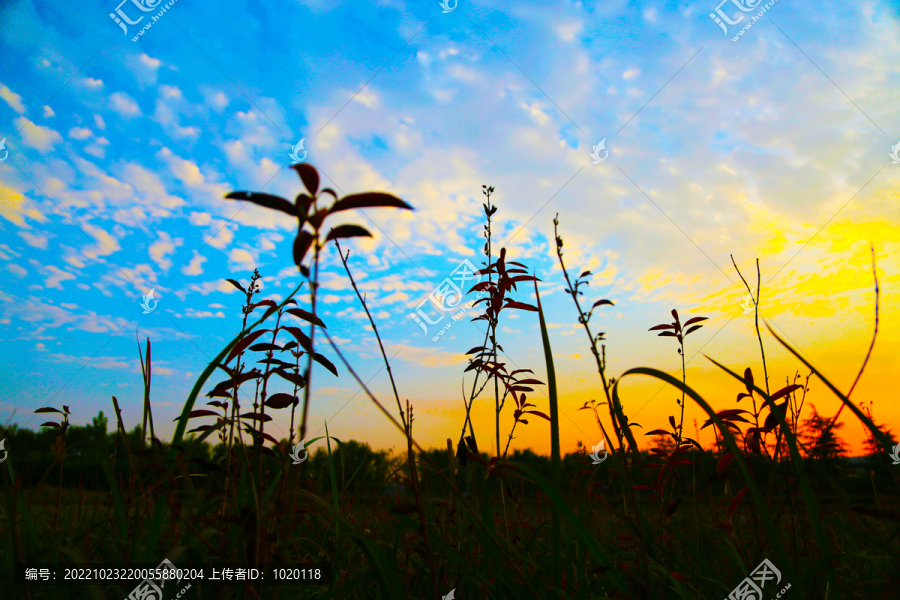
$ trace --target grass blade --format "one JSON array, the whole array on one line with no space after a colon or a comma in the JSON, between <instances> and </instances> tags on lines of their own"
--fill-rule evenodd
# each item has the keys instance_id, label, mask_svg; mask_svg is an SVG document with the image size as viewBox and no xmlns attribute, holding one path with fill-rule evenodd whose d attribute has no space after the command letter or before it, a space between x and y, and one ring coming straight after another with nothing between
<instances>
[{"instance_id":1,"label":"grass blade","mask_svg":"<svg viewBox=\"0 0 900 600\"><path fill-rule=\"evenodd\" d=\"M549 337L536 280L534 284L547 372L550 413L551 445L551 470L554 489L558 491L561 487L561 467L559 429L559 414L555 371ZM552 514L552 543L554 583L559 586L561 582L561 523L559 511L559 507L554 503Z\"/></svg>"}]
</instances>

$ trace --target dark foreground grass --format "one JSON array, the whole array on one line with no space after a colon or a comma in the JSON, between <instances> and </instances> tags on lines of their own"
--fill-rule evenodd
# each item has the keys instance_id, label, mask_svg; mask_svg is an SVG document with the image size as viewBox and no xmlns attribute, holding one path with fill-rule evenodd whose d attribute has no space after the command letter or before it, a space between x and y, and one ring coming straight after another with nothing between
<instances>
[{"instance_id":1,"label":"dark foreground grass","mask_svg":"<svg viewBox=\"0 0 900 600\"><path fill-rule=\"evenodd\" d=\"M810 378L770 390L770 377L760 332L763 380L756 383L752 370L709 359L734 378L738 407L716 410L685 380L651 368L633 368L614 378L607 373L605 337L591 329L591 317L611 300L583 301L589 273L571 279L563 259L563 241L557 232L557 251L566 284L596 361L603 401L587 404L610 451L562 455L558 434L558 387L536 279L520 264L492 252L490 224L497 209L486 186L485 262L476 287L486 337L471 351L467 371L474 377L459 441L426 452L415 440L414 406L401 402L394 386L398 420L370 392L335 345L317 311L319 263L328 242L370 234L359 225L324 226L327 218L348 209L411 208L391 194L365 193L338 198L331 189L321 189L314 167L295 165L306 190L293 201L264 194L232 193L229 197L281 211L299 220L292 256L304 280L285 301L256 300L258 272L247 286L229 279L246 296L240 332L206 368L186 400L171 443L156 439L149 401L153 368L150 340L141 355L145 389L143 422L128 432L114 397L115 433L108 434L102 414L88 427L69 426L70 408L39 410L60 417L39 433L3 428L0 438L7 438L0 529L0 581L12 582L17 563L53 563L63 567L120 563L203 565L329 564L320 585L220 584L198 578L164 586L163 598L208 599L453 598L687 599L760 598L732 592L762 582L762 598L897 599L900 519L900 487L888 457L893 439L849 398L782 340L769 331L869 431L870 462L851 463L841 457L838 417L801 420ZM407 439L407 453L395 458L332 435L307 459L307 433L313 377L351 377ZM526 370L507 371L497 331L503 309L530 312L541 327L548 382ZM675 387L682 399L664 427L645 432L628 418L628 399L619 393L621 380L649 376ZM4 585L3 598L136 598L135 583L101 581L76 586ZM501 447L500 415L509 400L517 428L538 417L551 421L551 458ZM494 396L496 457L481 453L469 415L473 403ZM716 447L705 448L684 433L684 404L700 405L716 433ZM682 321L674 309L672 322L652 328L677 341L679 354L702 317ZM290 438L278 440L265 431L274 411L290 411ZM547 386L548 409L528 401L537 386ZM657 436L657 448L641 453L637 443L647 434ZM536 306L524 294L534 284ZM324 340L337 360L326 358ZM351 277L349 255L341 257ZM206 389L204 408L195 406Z\"/></svg>"}]
</instances>

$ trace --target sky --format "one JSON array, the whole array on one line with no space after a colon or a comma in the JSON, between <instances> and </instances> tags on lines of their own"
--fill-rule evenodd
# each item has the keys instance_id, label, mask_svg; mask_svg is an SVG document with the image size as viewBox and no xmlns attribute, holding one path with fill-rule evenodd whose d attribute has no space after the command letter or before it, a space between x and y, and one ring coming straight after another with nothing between
<instances>
[{"instance_id":1,"label":"sky","mask_svg":"<svg viewBox=\"0 0 900 600\"><path fill-rule=\"evenodd\" d=\"M756 292L756 259L761 271L760 317L846 394L856 377L873 336L875 296L870 245L874 248L881 295L877 343L851 399L872 406L876 420L900 432L897 271L900 241L900 8L889 2L639 2L336 2L329 0L200 3L189 0L86 0L74 8L53 3L12 0L0 6L0 140L0 421L37 429L36 407L69 405L73 424L87 424L117 396L127 429L140 423L143 390L136 337L153 347L152 409L158 437L171 440L175 420L201 371L240 330L243 296L226 279L247 283L255 267L263 275L261 298L282 300L302 281L290 254L297 225L286 215L223 197L231 191L267 192L291 199L302 190L293 157L319 168L323 183L340 195L383 190L406 200L415 210L372 209L342 213L374 236L347 240L351 268L376 320L402 398L414 406L413 435L423 447L446 447L446 438L459 439L464 419L463 389L473 384L465 353L483 341L484 324L438 312L427 298L464 264L483 266L483 185L494 186L493 243L539 278L559 387L562 453L603 439L584 402L604 397L601 382L556 256L552 218L557 215L569 272L590 271L584 301L611 299L590 320L595 332L605 332L609 376L648 366L682 377L676 341L647 330L672 318L709 317L685 342L686 381L718 410L752 407L735 399L744 387L707 358L762 380L763 364L746 290L731 258ZM383 449L403 449L403 436L367 397L329 346L317 347L340 371L314 370L307 439L325 432ZM396 418L396 404L374 335L333 247L322 258L320 316L356 372ZM630 375L619 386L625 412L646 430L666 428L668 415L678 416L677 390L647 376ZM547 382L537 314L511 310L502 312L498 332L508 369L528 369ZM760 324L772 391L810 372ZM517 426L511 448L550 453L549 423L537 417ZM480 449L495 454L493 399L487 392L472 407ZM802 411L834 416L840 401L814 376ZM847 410L841 435L853 455L861 451L865 431ZM266 429L279 439L288 437L289 410L281 410ZM684 433L693 437L705 414L688 403ZM547 386L537 386L528 401L549 412ZM508 404L500 419L504 447L514 419ZM525 285L512 297L535 304L534 289ZM412 316L419 309L439 323L422 328ZM698 433L701 445L712 445L712 429Z\"/></svg>"}]
</instances>

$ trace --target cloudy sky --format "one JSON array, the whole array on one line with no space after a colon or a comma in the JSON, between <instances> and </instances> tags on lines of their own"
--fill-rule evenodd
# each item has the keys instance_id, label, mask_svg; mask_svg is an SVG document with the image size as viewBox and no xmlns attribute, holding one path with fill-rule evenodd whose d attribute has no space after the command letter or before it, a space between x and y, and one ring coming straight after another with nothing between
<instances>
[{"instance_id":1,"label":"cloudy sky","mask_svg":"<svg viewBox=\"0 0 900 600\"><path fill-rule=\"evenodd\" d=\"M710 319L686 339L687 379L716 409L734 408L742 386L707 360L705 354L741 373L748 365L761 381L762 363L744 288L730 256L756 290L756 258L762 271L761 316L844 392L850 388L872 339L875 299L869 244L875 249L882 295L877 345L852 399L872 404L876 419L900 431L900 405L893 403L900 360L898 277L900 159L889 156L900 139L900 10L889 2L726 2L586 2L503 3L460 1L445 12L437 1L351 3L317 0L270 3L137 0L87 0L77 6L14 0L2 6L0 90L0 282L0 421L36 428L35 407L70 405L73 423L84 424L118 397L128 429L140 422L142 386L135 334L153 343L153 408L158 434L166 440L197 375L240 330L242 296L225 278L248 282L254 267L263 275L263 298L282 299L301 281L290 255L296 225L286 215L222 198L235 189L295 197L302 185L290 166L292 147L340 194L387 190L413 205L414 212L375 209L343 214L372 231L374 238L349 240L352 267L378 324L402 397L415 405L414 437L427 448L458 439L462 425L466 351L482 342L483 326L464 319L434 339L450 317L424 331L410 315L465 259L480 267L483 238L482 185L495 186L494 243L540 277L561 395L563 453L602 438L583 402L603 395L588 343L564 286L553 242L553 218L558 212L569 271L592 271L584 300L611 299L591 318L595 332L606 331L610 375L648 365L682 377L676 343L647 329L671 321L670 311ZM322 317L355 369L387 407L396 406L375 340L333 247L322 264ZM329 347L319 349L338 365L339 377L316 370L309 438L323 429L382 448L403 447L402 436L372 404ZM509 368L530 369L547 381L536 314L506 310L498 332ZM648 430L664 427L679 394L652 378L631 375L620 384L626 413ZM772 390L807 370L762 329ZM512 446L549 452L549 424L538 417L517 429ZM472 409L481 448L493 452L493 399L485 395ZM840 402L814 379L803 411L834 415ZM852 451L860 449L864 431L847 411L843 435ZM267 429L287 438L289 416L283 410ZM684 428L690 436L701 411L689 404ZM548 411L546 388L539 386L529 400ZM504 446L513 420L508 407L500 425ZM139 304L152 289L157 307L146 315ZM534 303L533 288L522 287L515 298Z\"/></svg>"}]
</instances>

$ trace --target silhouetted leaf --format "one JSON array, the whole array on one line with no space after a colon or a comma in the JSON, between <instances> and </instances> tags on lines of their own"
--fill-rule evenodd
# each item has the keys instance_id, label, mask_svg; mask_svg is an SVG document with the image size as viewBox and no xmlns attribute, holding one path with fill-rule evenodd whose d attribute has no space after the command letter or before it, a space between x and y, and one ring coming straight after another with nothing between
<instances>
[{"instance_id":1,"label":"silhouetted leaf","mask_svg":"<svg viewBox=\"0 0 900 600\"><path fill-rule=\"evenodd\" d=\"M335 239L340 239L354 237L372 237L371 233L361 226L350 224L344 224L333 228L328 234L326 238L326 242Z\"/></svg>"},{"instance_id":2,"label":"silhouetted leaf","mask_svg":"<svg viewBox=\"0 0 900 600\"><path fill-rule=\"evenodd\" d=\"M336 202L330 209L329 214L341 211L362 208L387 207L393 207L410 210L414 210L411 206L399 198L391 194L379 192L368 192L345 196Z\"/></svg>"},{"instance_id":3,"label":"silhouetted leaf","mask_svg":"<svg viewBox=\"0 0 900 600\"><path fill-rule=\"evenodd\" d=\"M528 414L533 414L541 417L549 421L551 421L550 417L545 414L541 412L537 411L527 410L529 411L523 411Z\"/></svg>"},{"instance_id":4,"label":"silhouetted leaf","mask_svg":"<svg viewBox=\"0 0 900 600\"><path fill-rule=\"evenodd\" d=\"M246 291L241 284L237 281L229 278L225 280L229 282L233 285L238 289L243 292L246 293Z\"/></svg>"},{"instance_id":5,"label":"silhouetted leaf","mask_svg":"<svg viewBox=\"0 0 900 600\"><path fill-rule=\"evenodd\" d=\"M300 402L296 397L290 394L282 393L276 393L266 399L264 404L268 407L275 409L280 409L285 408L291 405L295 405Z\"/></svg>"},{"instance_id":6,"label":"silhouetted leaf","mask_svg":"<svg viewBox=\"0 0 900 600\"><path fill-rule=\"evenodd\" d=\"M323 322L315 315L303 309L297 308L293 308L286 311L286 312L318 326L323 328L327 328Z\"/></svg>"},{"instance_id":7,"label":"silhouetted leaf","mask_svg":"<svg viewBox=\"0 0 900 600\"><path fill-rule=\"evenodd\" d=\"M708 320L708 318L706 317L695 317L690 319L682 325L685 327L704 320Z\"/></svg>"},{"instance_id":8,"label":"silhouetted leaf","mask_svg":"<svg viewBox=\"0 0 900 600\"><path fill-rule=\"evenodd\" d=\"M252 311L261 306L267 306L271 308L277 308L277 304L272 300L262 300L250 305L249 308Z\"/></svg>"},{"instance_id":9,"label":"silhouetted leaf","mask_svg":"<svg viewBox=\"0 0 900 600\"><path fill-rule=\"evenodd\" d=\"M607 305L614 306L613 302L609 300L605 299L601 300L599 300L593 304L592 309L598 307L598 306Z\"/></svg>"},{"instance_id":10,"label":"silhouetted leaf","mask_svg":"<svg viewBox=\"0 0 900 600\"><path fill-rule=\"evenodd\" d=\"M318 353L313 353L313 359L331 372L336 376L339 376L336 367L326 358L322 355Z\"/></svg>"},{"instance_id":11,"label":"silhouetted leaf","mask_svg":"<svg viewBox=\"0 0 900 600\"><path fill-rule=\"evenodd\" d=\"M304 163L300 163L292 166L298 173L305 187L311 195L315 195L318 191L319 181L320 180L318 172L312 165Z\"/></svg>"},{"instance_id":12,"label":"silhouetted leaf","mask_svg":"<svg viewBox=\"0 0 900 600\"><path fill-rule=\"evenodd\" d=\"M293 246L293 258L296 266L302 266L302 262L312 243L314 235L304 230L300 230L295 239Z\"/></svg>"},{"instance_id":13,"label":"silhouetted leaf","mask_svg":"<svg viewBox=\"0 0 900 600\"><path fill-rule=\"evenodd\" d=\"M281 347L275 344L269 343L259 343L261 344L256 344L250 347L249 350L256 352L262 351L266 351L281 350Z\"/></svg>"},{"instance_id":14,"label":"silhouetted leaf","mask_svg":"<svg viewBox=\"0 0 900 600\"><path fill-rule=\"evenodd\" d=\"M702 327L702 325L694 325L685 331L684 336L685 336Z\"/></svg>"},{"instance_id":15,"label":"silhouetted leaf","mask_svg":"<svg viewBox=\"0 0 900 600\"><path fill-rule=\"evenodd\" d=\"M50 427L61 428L61 425L57 423L53 422L46 422L41 425L41 427Z\"/></svg>"},{"instance_id":16,"label":"silhouetted leaf","mask_svg":"<svg viewBox=\"0 0 900 600\"><path fill-rule=\"evenodd\" d=\"M748 487L743 487L735 496L731 503L729 511L729 518L731 518L736 508L748 491Z\"/></svg>"},{"instance_id":17,"label":"silhouetted leaf","mask_svg":"<svg viewBox=\"0 0 900 600\"><path fill-rule=\"evenodd\" d=\"M774 393L771 397L772 401L779 399L795 391L803 388L804 386L796 384L792 384L781 389Z\"/></svg>"},{"instance_id":18,"label":"silhouetted leaf","mask_svg":"<svg viewBox=\"0 0 900 600\"><path fill-rule=\"evenodd\" d=\"M262 335L271 331L267 329L260 330L250 333L234 346L225 361L226 365L236 356L242 352L257 339Z\"/></svg>"},{"instance_id":19,"label":"silhouetted leaf","mask_svg":"<svg viewBox=\"0 0 900 600\"><path fill-rule=\"evenodd\" d=\"M259 371L254 369L245 373L241 373L240 375L232 377L216 385L214 391L228 390L249 380L254 379L260 375ZM207 396L212 397L212 392Z\"/></svg>"},{"instance_id":20,"label":"silhouetted leaf","mask_svg":"<svg viewBox=\"0 0 900 600\"><path fill-rule=\"evenodd\" d=\"M674 330L675 326L671 324L661 324L650 328L648 331L665 330Z\"/></svg>"},{"instance_id":21,"label":"silhouetted leaf","mask_svg":"<svg viewBox=\"0 0 900 600\"><path fill-rule=\"evenodd\" d=\"M51 413L56 412L54 413L64 414L63 412L55 408L49 407L45 407L37 409L33 412L36 414L41 413Z\"/></svg>"},{"instance_id":22,"label":"silhouetted leaf","mask_svg":"<svg viewBox=\"0 0 900 600\"><path fill-rule=\"evenodd\" d=\"M279 359L273 358L267 358L257 361L257 363L262 364L275 365L286 368L291 369L295 367L294 363L290 363ZM288 343L296 345L296 342L292 341Z\"/></svg>"},{"instance_id":23,"label":"silhouetted leaf","mask_svg":"<svg viewBox=\"0 0 900 600\"><path fill-rule=\"evenodd\" d=\"M266 422L273 420L270 415L259 413L254 412L244 413L244 414L240 415L241 418L255 420L260 420Z\"/></svg>"},{"instance_id":24,"label":"silhouetted leaf","mask_svg":"<svg viewBox=\"0 0 900 600\"><path fill-rule=\"evenodd\" d=\"M207 425L202 425L188 431L186 433L202 432L214 427L213 425Z\"/></svg>"},{"instance_id":25,"label":"silhouetted leaf","mask_svg":"<svg viewBox=\"0 0 900 600\"><path fill-rule=\"evenodd\" d=\"M722 456L717 462L717 474L721 475L725 469L729 466L734 459L735 458L732 452L729 451Z\"/></svg>"},{"instance_id":26,"label":"silhouetted leaf","mask_svg":"<svg viewBox=\"0 0 900 600\"><path fill-rule=\"evenodd\" d=\"M284 198L268 194L248 192L232 192L225 196L226 199L243 200L267 208L278 210L292 216L296 217L297 213L294 205Z\"/></svg>"},{"instance_id":27,"label":"silhouetted leaf","mask_svg":"<svg viewBox=\"0 0 900 600\"><path fill-rule=\"evenodd\" d=\"M703 450L702 446L695 440L691 438L684 437L683 439L682 437L682 444L684 445L686 444L694 446L702 452Z\"/></svg>"},{"instance_id":28,"label":"silhouetted leaf","mask_svg":"<svg viewBox=\"0 0 900 600\"><path fill-rule=\"evenodd\" d=\"M309 337L298 327L283 327L283 329L293 335L304 349L308 352L312 352L312 343ZM289 309L288 312L289 312L295 309Z\"/></svg>"},{"instance_id":29,"label":"silhouetted leaf","mask_svg":"<svg viewBox=\"0 0 900 600\"><path fill-rule=\"evenodd\" d=\"M520 302L514 301L509 301L503 308L510 308L523 310L535 312L539 312L537 308L531 305Z\"/></svg>"},{"instance_id":30,"label":"silhouetted leaf","mask_svg":"<svg viewBox=\"0 0 900 600\"><path fill-rule=\"evenodd\" d=\"M748 434L745 438L748 448L753 452L758 455L762 455L760 444L760 433L758 428L750 428L754 430L752 432L748 429Z\"/></svg>"},{"instance_id":31,"label":"silhouetted leaf","mask_svg":"<svg viewBox=\"0 0 900 600\"><path fill-rule=\"evenodd\" d=\"M221 416L217 412L209 410L203 409L198 409L200 410L195 410L190 413L189 418L202 417L210 416L217 417ZM179 417L175 419L173 421L177 421L181 418Z\"/></svg>"},{"instance_id":32,"label":"silhouetted leaf","mask_svg":"<svg viewBox=\"0 0 900 600\"><path fill-rule=\"evenodd\" d=\"M308 217L308 221L313 229L317 231L321 229L322 224L329 213L329 208L320 208L313 214Z\"/></svg>"},{"instance_id":33,"label":"silhouetted leaf","mask_svg":"<svg viewBox=\"0 0 900 600\"><path fill-rule=\"evenodd\" d=\"M305 380L303 376L298 374L286 371L282 369L276 369L274 372L287 381L293 383L297 386L301 388L305 386Z\"/></svg>"},{"instance_id":34,"label":"silhouetted leaf","mask_svg":"<svg viewBox=\"0 0 900 600\"><path fill-rule=\"evenodd\" d=\"M765 421L764 428L765 426L766 431L771 431L775 429L779 424L778 419L774 411L777 410L783 414L784 414L784 408L786 407L787 401L786 401L780 405L774 405L774 410L770 408L770 412Z\"/></svg>"}]
</instances>

